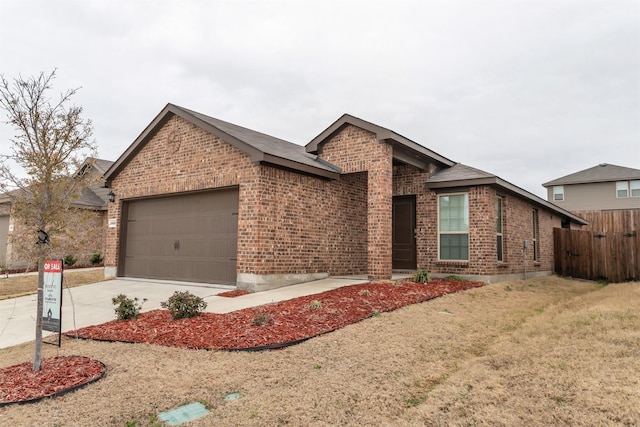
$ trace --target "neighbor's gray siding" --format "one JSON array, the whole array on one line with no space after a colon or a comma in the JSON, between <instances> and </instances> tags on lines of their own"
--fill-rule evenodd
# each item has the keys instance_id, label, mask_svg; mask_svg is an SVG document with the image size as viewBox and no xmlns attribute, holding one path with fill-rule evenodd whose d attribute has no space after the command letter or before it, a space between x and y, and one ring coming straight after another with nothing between
<instances>
[{"instance_id":1,"label":"neighbor's gray siding","mask_svg":"<svg viewBox=\"0 0 640 427\"><path fill-rule=\"evenodd\" d=\"M640 209L640 198L636 197L620 198L616 197L616 182L597 183L564 185L564 201L553 201L553 186L547 187L548 195L548 200L561 207L569 211L592 210L638 209Z\"/></svg>"}]
</instances>

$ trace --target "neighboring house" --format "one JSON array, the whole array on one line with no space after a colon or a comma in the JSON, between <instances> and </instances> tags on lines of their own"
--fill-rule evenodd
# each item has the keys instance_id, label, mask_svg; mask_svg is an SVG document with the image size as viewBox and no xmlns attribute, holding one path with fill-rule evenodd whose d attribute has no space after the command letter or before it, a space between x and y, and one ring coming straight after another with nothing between
<instances>
[{"instance_id":1,"label":"neighboring house","mask_svg":"<svg viewBox=\"0 0 640 427\"><path fill-rule=\"evenodd\" d=\"M73 205L77 208L90 210L95 212L95 218L92 218L90 227L82 233L89 237L86 247L81 252L73 255L77 257L80 264L86 264L93 253L98 252L104 255L104 235L106 231L106 217L109 189L104 186L104 174L114 162L101 159L88 159L77 174L89 173L93 175L92 182L96 182L87 187ZM20 236L21 226L11 213L11 199L8 194L0 195L0 263L15 269L28 267L28 260L22 259L15 251L9 237L13 235Z\"/></svg>"},{"instance_id":2,"label":"neighboring house","mask_svg":"<svg viewBox=\"0 0 640 427\"><path fill-rule=\"evenodd\" d=\"M640 170L603 163L598 165L542 184L547 190L548 200L561 207L571 212L588 211L620 210L625 209L640 209Z\"/></svg>"},{"instance_id":3,"label":"neighboring house","mask_svg":"<svg viewBox=\"0 0 640 427\"><path fill-rule=\"evenodd\" d=\"M116 201L109 203L105 275L228 284L256 291L337 275L365 275L373 279L389 279L394 271L424 269L435 275L455 274L492 280L502 277L522 277L523 271L534 276L553 272L553 228L565 223L580 228L586 221L491 174L455 162L385 128L345 114L305 146L301 146L170 104L168 104L104 175Z\"/></svg>"}]
</instances>

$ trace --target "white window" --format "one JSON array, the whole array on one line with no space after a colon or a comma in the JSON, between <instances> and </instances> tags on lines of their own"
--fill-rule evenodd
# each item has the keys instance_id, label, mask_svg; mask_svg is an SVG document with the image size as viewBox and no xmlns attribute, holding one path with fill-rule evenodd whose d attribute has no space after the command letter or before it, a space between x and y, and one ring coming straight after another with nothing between
<instances>
[{"instance_id":1,"label":"white window","mask_svg":"<svg viewBox=\"0 0 640 427\"><path fill-rule=\"evenodd\" d=\"M627 198L628 196L629 189L629 185L628 181L618 181L620 182L616 182L616 197L619 198Z\"/></svg>"},{"instance_id":2,"label":"white window","mask_svg":"<svg viewBox=\"0 0 640 427\"><path fill-rule=\"evenodd\" d=\"M500 196L496 200L496 217L497 221L496 223L497 247L496 245L497 253L497 261L502 262L504 257L503 250L504 245L503 244L503 200Z\"/></svg>"},{"instance_id":3,"label":"white window","mask_svg":"<svg viewBox=\"0 0 640 427\"><path fill-rule=\"evenodd\" d=\"M630 189L631 197L640 197L640 180L633 180L635 181L630 181Z\"/></svg>"},{"instance_id":4,"label":"white window","mask_svg":"<svg viewBox=\"0 0 640 427\"><path fill-rule=\"evenodd\" d=\"M439 260L469 260L469 208L468 193L458 194L440 195L438 201L439 235Z\"/></svg>"},{"instance_id":5,"label":"white window","mask_svg":"<svg viewBox=\"0 0 640 427\"><path fill-rule=\"evenodd\" d=\"M553 200L556 201L563 201L564 199L564 186L554 186L553 189Z\"/></svg>"},{"instance_id":6,"label":"white window","mask_svg":"<svg viewBox=\"0 0 640 427\"><path fill-rule=\"evenodd\" d=\"M533 257L534 261L539 261L540 256L539 253L539 219L538 210L534 208L532 218L532 225L533 233L532 237L533 249Z\"/></svg>"}]
</instances>

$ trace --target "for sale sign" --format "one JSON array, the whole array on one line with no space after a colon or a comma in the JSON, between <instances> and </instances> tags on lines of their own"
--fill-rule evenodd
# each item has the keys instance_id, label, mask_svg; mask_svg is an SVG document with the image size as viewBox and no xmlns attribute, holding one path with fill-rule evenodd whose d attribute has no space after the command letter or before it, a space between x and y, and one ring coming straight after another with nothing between
<instances>
[{"instance_id":1,"label":"for sale sign","mask_svg":"<svg viewBox=\"0 0 640 427\"><path fill-rule=\"evenodd\" d=\"M44 265L43 310L42 314L43 322L43 330L61 333L62 288L63 260L46 260Z\"/></svg>"}]
</instances>

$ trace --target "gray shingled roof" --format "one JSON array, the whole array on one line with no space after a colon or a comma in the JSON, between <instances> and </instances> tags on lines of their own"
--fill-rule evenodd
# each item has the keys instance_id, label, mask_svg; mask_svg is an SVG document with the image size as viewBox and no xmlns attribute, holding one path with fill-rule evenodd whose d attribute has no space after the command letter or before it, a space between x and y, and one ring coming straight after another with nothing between
<instances>
[{"instance_id":1,"label":"gray shingled roof","mask_svg":"<svg viewBox=\"0 0 640 427\"><path fill-rule=\"evenodd\" d=\"M402 160L411 162L417 159L420 163L426 158L430 159L441 166L453 166L455 162L401 135L389 129L364 120L349 114L344 114L306 145L306 151L312 153L318 153L320 146L347 125L352 125L375 134L378 140L392 143L394 147L394 157L398 156ZM419 167L426 167L425 163Z\"/></svg>"},{"instance_id":2,"label":"gray shingled roof","mask_svg":"<svg viewBox=\"0 0 640 427\"><path fill-rule=\"evenodd\" d=\"M296 170L300 172L335 179L339 177L340 169L320 159L316 155L305 152L305 147L230 123L172 104L167 104L164 108L111 167L106 171L105 176L107 182L111 182L120 171L154 135L156 130L165 124L170 117L178 116L192 123L196 126L233 145L251 156L253 162L265 164L269 164L284 168Z\"/></svg>"},{"instance_id":3,"label":"gray shingled roof","mask_svg":"<svg viewBox=\"0 0 640 427\"><path fill-rule=\"evenodd\" d=\"M103 177L105 172L114 162L108 160L92 158L88 158L80 169L79 173L86 171L88 166L91 165L90 172L93 176L94 183L83 189L78 199L74 200L72 204L75 207L102 210L106 210L108 206L108 195L109 189L105 187ZM0 203L11 203L11 198L10 193L0 195ZM19 190L13 190L16 194Z\"/></svg>"},{"instance_id":4,"label":"gray shingled roof","mask_svg":"<svg viewBox=\"0 0 640 427\"><path fill-rule=\"evenodd\" d=\"M546 208L568 218L572 221L579 224L588 224L585 220L560 207L525 190L493 174L459 163L449 168L440 170L431 176L426 182L427 188L446 190L481 185L491 185L530 201L535 204Z\"/></svg>"},{"instance_id":5,"label":"gray shingled roof","mask_svg":"<svg viewBox=\"0 0 640 427\"><path fill-rule=\"evenodd\" d=\"M449 168L440 170L429 178L429 182L448 182L466 180L474 180L490 178L497 178L497 176L493 174L459 163Z\"/></svg>"},{"instance_id":6,"label":"gray shingled roof","mask_svg":"<svg viewBox=\"0 0 640 427\"><path fill-rule=\"evenodd\" d=\"M178 106L174 106L184 111L215 127L221 131L247 144L260 151L277 157L294 161L299 163L333 172L339 172L340 169L325 162L320 161L317 156L306 152L305 147L294 143L290 142L259 132L230 123Z\"/></svg>"},{"instance_id":7,"label":"gray shingled roof","mask_svg":"<svg viewBox=\"0 0 640 427\"><path fill-rule=\"evenodd\" d=\"M565 176L542 184L545 187L560 185L579 184L601 182L607 182L629 180L640 180L640 170L626 167L603 163L596 166L577 172Z\"/></svg>"}]
</instances>

